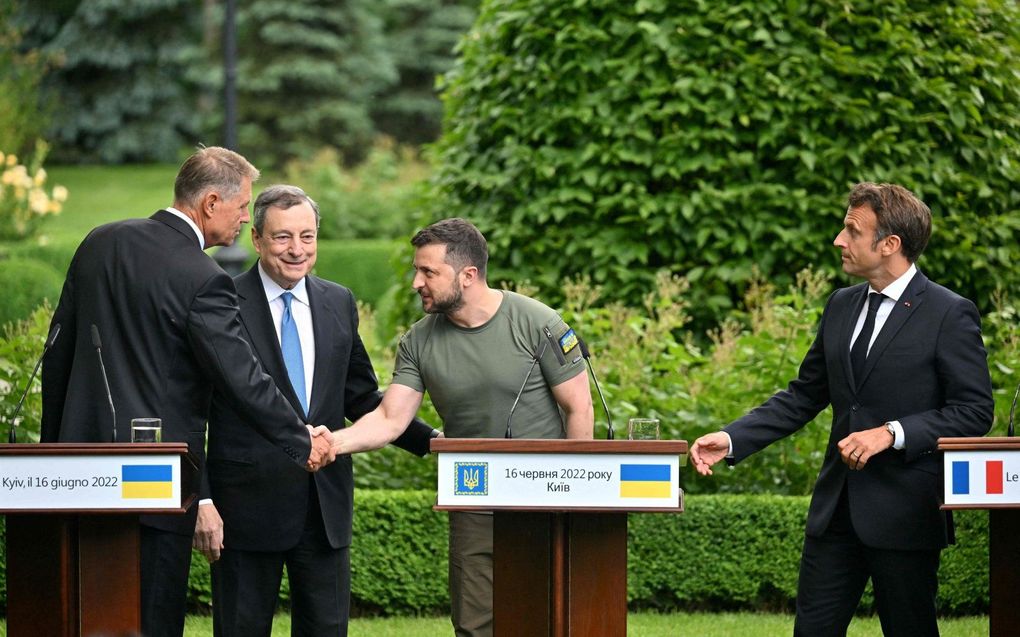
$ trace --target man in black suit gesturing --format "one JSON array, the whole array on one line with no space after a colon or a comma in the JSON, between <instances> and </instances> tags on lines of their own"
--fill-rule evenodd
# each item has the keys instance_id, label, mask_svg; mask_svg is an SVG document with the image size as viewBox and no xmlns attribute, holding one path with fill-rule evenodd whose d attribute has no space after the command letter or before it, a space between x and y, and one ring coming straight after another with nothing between
<instances>
[{"instance_id":1,"label":"man in black suit gesturing","mask_svg":"<svg viewBox=\"0 0 1020 637\"><path fill-rule=\"evenodd\" d=\"M335 463L311 476L293 465L275 446L253 433L246 414L236 409L227 396L215 393L209 420L208 481L201 503L194 545L212 562L214 630L221 637L270 637L284 563L289 575L292 606L292 636L346 635L349 611L350 573L349 551L353 510L353 477L351 456L338 456ZM346 288L309 274L316 260L319 213L317 204L298 187L281 185L266 188L254 202L252 240L260 261L235 279L244 334L267 372L273 377L293 407L314 422L344 423L345 418L354 420L373 410L382 399L372 365L358 332L358 312L353 294ZM434 430L416 419L395 444L425 456Z\"/></svg>"},{"instance_id":2,"label":"man in black suit gesturing","mask_svg":"<svg viewBox=\"0 0 1020 637\"><path fill-rule=\"evenodd\" d=\"M184 162L174 184L174 207L156 212L150 218L125 220L96 228L84 240L73 257L52 323L61 326L60 336L44 357L41 439L45 442L104 442L112 440L114 430L92 339L93 330L100 334L113 402L117 409L116 442L128 442L132 417L161 417L164 442L186 442L201 466L204 462L204 441L212 391L217 389L245 414L256 429L298 467L313 470L333 460L328 429L308 427L259 366L242 335L233 281L202 249L234 242L248 214L252 183L260 173L240 155L221 147L202 148ZM191 546L197 506L183 516L142 516L141 521L141 612L143 633L148 637L182 636Z\"/></svg>"},{"instance_id":3,"label":"man in black suit gesturing","mask_svg":"<svg viewBox=\"0 0 1020 637\"><path fill-rule=\"evenodd\" d=\"M837 291L828 299L815 340L802 362L798 377L762 405L718 432L699 437L691 447L691 459L701 475L712 474L710 467L724 458L732 464L803 427L830 403L834 413L828 445L809 508L798 587L795 635L809 637L844 636L868 579L872 579L877 609L885 636L921 637L938 634L935 602L940 551L953 539L951 515L939 510L943 485L941 454L934 453L938 437L982 436L992 427L993 401L978 312L972 302L930 281L914 266L931 233L931 210L909 191L897 185L860 183L851 190L843 228L833 243L841 251L843 271L867 282Z\"/></svg>"}]
</instances>

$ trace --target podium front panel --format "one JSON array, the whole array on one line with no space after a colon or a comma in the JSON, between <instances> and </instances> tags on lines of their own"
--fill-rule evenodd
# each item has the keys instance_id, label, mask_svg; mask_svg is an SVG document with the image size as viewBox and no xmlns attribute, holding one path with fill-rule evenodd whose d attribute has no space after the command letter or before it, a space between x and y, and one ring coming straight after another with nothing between
<instances>
[{"instance_id":1,"label":"podium front panel","mask_svg":"<svg viewBox=\"0 0 1020 637\"><path fill-rule=\"evenodd\" d=\"M679 457L675 454L613 454L444 452L439 455L437 507L488 510L506 509L599 510L651 510L682 511L682 494L679 484Z\"/></svg>"}]
</instances>

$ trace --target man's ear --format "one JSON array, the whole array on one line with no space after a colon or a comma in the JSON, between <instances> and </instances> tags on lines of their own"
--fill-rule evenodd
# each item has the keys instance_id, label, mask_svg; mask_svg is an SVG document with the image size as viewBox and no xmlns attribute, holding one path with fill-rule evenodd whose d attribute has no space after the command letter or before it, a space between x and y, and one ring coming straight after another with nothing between
<instances>
[{"instance_id":1,"label":"man's ear","mask_svg":"<svg viewBox=\"0 0 1020 637\"><path fill-rule=\"evenodd\" d=\"M478 268L475 266L465 266L460 272L462 286L469 286L478 280Z\"/></svg>"},{"instance_id":2,"label":"man's ear","mask_svg":"<svg viewBox=\"0 0 1020 637\"><path fill-rule=\"evenodd\" d=\"M902 239L897 235L888 235L884 241L884 246L882 249L882 256L889 256L901 251L902 245Z\"/></svg>"},{"instance_id":3,"label":"man's ear","mask_svg":"<svg viewBox=\"0 0 1020 637\"><path fill-rule=\"evenodd\" d=\"M201 214L205 217L212 217L215 213L215 208L217 204L221 203L221 200L218 194L214 191L210 190L203 195L201 201Z\"/></svg>"}]
</instances>

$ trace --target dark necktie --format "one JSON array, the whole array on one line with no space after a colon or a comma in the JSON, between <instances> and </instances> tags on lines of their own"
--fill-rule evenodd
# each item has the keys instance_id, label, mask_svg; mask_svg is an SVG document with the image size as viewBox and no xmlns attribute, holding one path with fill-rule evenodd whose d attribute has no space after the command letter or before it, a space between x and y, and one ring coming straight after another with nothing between
<instances>
[{"instance_id":1,"label":"dark necktie","mask_svg":"<svg viewBox=\"0 0 1020 637\"><path fill-rule=\"evenodd\" d=\"M281 349L289 378L304 411L304 415L307 415L308 410L305 386L304 366L300 340L296 324L292 316L291 307L293 296L291 292L285 292L282 296L285 306L281 323Z\"/></svg>"},{"instance_id":2,"label":"dark necktie","mask_svg":"<svg viewBox=\"0 0 1020 637\"><path fill-rule=\"evenodd\" d=\"M851 365L855 383L858 387L862 379L865 364L876 321L877 312L882 301L886 297L882 294L873 292L869 294L869 302L867 314L863 327L850 352Z\"/></svg>"}]
</instances>

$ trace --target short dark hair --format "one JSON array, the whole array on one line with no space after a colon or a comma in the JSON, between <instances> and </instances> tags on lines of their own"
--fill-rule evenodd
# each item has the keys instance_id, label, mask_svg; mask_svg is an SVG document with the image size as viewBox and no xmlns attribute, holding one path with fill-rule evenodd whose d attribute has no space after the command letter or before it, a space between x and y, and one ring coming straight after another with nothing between
<instances>
[{"instance_id":1,"label":"short dark hair","mask_svg":"<svg viewBox=\"0 0 1020 637\"><path fill-rule=\"evenodd\" d=\"M256 199L253 207L252 224L256 232L261 235L263 230L268 209L275 207L285 210L303 203L308 202L313 210L317 229L320 223L320 216L318 204L299 187L290 185L271 185L261 192Z\"/></svg>"},{"instance_id":2,"label":"short dark hair","mask_svg":"<svg viewBox=\"0 0 1020 637\"><path fill-rule=\"evenodd\" d=\"M430 245L442 244L446 246L445 262L458 270L468 265L476 267L483 281L486 277L488 254L486 239L474 225L462 218L451 218L436 222L419 231L411 240L412 247L419 248Z\"/></svg>"},{"instance_id":3,"label":"short dark hair","mask_svg":"<svg viewBox=\"0 0 1020 637\"><path fill-rule=\"evenodd\" d=\"M223 198L231 198L237 195L245 178L255 182L259 178L260 172L240 154L225 148L214 147L201 147L183 163L175 179L174 192L175 203L181 203L194 207L198 206L202 197L210 190L217 189Z\"/></svg>"},{"instance_id":4,"label":"short dark hair","mask_svg":"<svg viewBox=\"0 0 1020 637\"><path fill-rule=\"evenodd\" d=\"M848 195L848 210L865 205L869 206L875 214L877 219L876 231L872 246L874 248L881 239L891 235L900 236L903 255L912 263L916 262L924 250L931 235L932 221L931 212L928 206L909 190L896 184L863 182L854 186Z\"/></svg>"}]
</instances>

